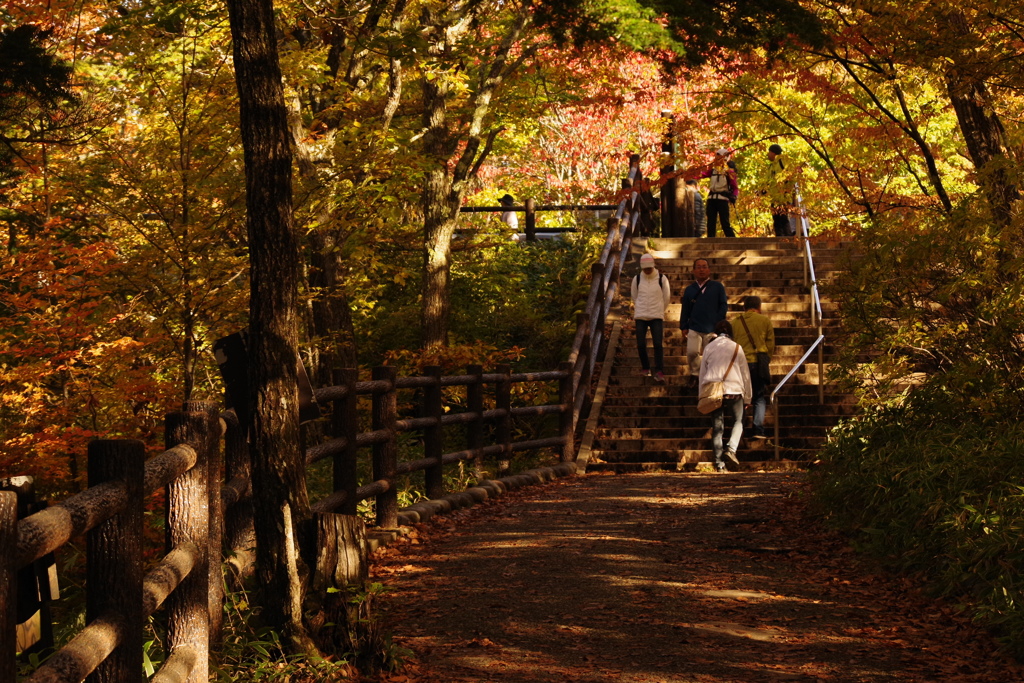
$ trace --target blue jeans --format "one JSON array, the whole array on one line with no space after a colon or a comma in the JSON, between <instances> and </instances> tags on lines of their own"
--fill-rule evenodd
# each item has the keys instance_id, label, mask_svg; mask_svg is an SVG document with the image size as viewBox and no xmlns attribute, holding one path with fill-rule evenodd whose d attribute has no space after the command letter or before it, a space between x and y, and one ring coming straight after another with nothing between
<instances>
[{"instance_id":1,"label":"blue jeans","mask_svg":"<svg viewBox=\"0 0 1024 683\"><path fill-rule=\"evenodd\" d=\"M655 372L664 372L663 331L663 319L642 320L636 319L636 341L639 358L643 369L650 370L650 364L646 342L647 330L650 329L653 342L655 361Z\"/></svg>"},{"instance_id":2,"label":"blue jeans","mask_svg":"<svg viewBox=\"0 0 1024 683\"><path fill-rule=\"evenodd\" d=\"M716 468L724 467L723 453L726 449L734 453L737 451L742 435L743 423L744 401L742 396L732 399L724 399L722 407L711 413L713 419L712 442L715 464ZM729 439L726 448L723 450L723 437L725 429L726 414L728 411L733 417L733 422Z\"/></svg>"},{"instance_id":3,"label":"blue jeans","mask_svg":"<svg viewBox=\"0 0 1024 683\"><path fill-rule=\"evenodd\" d=\"M752 388L752 396L753 414L752 425L754 433L764 435L764 419L766 411L767 399L766 383L759 376L757 363L748 363L749 370Z\"/></svg>"}]
</instances>

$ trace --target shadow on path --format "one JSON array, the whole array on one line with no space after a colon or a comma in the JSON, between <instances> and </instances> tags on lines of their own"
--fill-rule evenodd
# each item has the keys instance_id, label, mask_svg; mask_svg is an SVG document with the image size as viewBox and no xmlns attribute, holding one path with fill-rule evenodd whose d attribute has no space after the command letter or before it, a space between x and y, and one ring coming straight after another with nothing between
<instances>
[{"instance_id":1,"label":"shadow on path","mask_svg":"<svg viewBox=\"0 0 1024 683\"><path fill-rule=\"evenodd\" d=\"M994 651L992 640L935 604L905 591L894 578L869 574L840 542L802 520L803 475L751 473L727 475L661 474L577 477L511 496L447 521L448 534L426 525L424 543L387 551L376 566L377 577L394 590L384 608L397 641L416 652L417 674L405 680L531 683L554 681L617 681L633 683L804 681L954 681L987 682L1024 680L1024 671Z\"/></svg>"}]
</instances>

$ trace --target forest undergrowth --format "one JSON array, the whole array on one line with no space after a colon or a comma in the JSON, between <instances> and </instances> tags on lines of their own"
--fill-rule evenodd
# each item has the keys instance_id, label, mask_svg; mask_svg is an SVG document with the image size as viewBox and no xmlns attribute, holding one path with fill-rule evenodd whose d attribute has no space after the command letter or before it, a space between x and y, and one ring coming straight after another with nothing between
<instances>
[{"instance_id":1,"label":"forest undergrowth","mask_svg":"<svg viewBox=\"0 0 1024 683\"><path fill-rule=\"evenodd\" d=\"M1022 279L1014 242L1021 226L1016 222L998 232L983 230L965 213L939 227L915 231L904 223L866 232L850 272L833 287L832 295L840 302L846 351L833 380L848 383L860 393L861 414L835 430L812 477L819 514L848 534L857 547L877 556L894 569L918 577L935 594L944 597L980 623L992 629L1013 655L1024 657L1024 447L1024 384L1024 309L1021 302Z\"/></svg>"}]
</instances>

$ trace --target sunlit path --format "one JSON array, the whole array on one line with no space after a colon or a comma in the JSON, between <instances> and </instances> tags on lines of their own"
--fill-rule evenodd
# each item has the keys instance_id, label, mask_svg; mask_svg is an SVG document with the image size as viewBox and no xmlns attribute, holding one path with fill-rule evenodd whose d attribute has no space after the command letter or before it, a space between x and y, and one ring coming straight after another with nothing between
<instances>
[{"instance_id":1,"label":"sunlit path","mask_svg":"<svg viewBox=\"0 0 1024 683\"><path fill-rule=\"evenodd\" d=\"M995 654L991 639L953 617L947 609L905 591L896 579L868 571L838 542L802 519L802 474L746 473L726 475L642 475L577 477L516 494L422 530L423 543L391 550L376 566L379 579L395 590L385 609L398 642L416 652L416 662L404 675L423 681L619 681L637 683L800 681L1019 681L1024 673Z\"/></svg>"}]
</instances>

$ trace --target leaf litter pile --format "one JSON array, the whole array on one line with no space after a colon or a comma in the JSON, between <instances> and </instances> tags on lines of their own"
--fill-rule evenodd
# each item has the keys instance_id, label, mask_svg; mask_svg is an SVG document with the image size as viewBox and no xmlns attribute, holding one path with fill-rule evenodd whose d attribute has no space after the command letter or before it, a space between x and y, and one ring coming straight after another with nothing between
<instances>
[{"instance_id":1,"label":"leaf litter pile","mask_svg":"<svg viewBox=\"0 0 1024 683\"><path fill-rule=\"evenodd\" d=\"M993 639L941 603L923 597L909 581L889 575L856 556L840 539L806 518L804 475L789 473L746 473L725 475L677 474L595 475L573 478L522 491L422 524L402 542L375 554L374 577L392 589L380 608L396 643L412 652L401 671L380 676L391 683L486 681L533 683L571 681L659 683L808 681L850 682L871 681L992 683L1024 680L1024 668L997 651Z\"/></svg>"}]
</instances>

